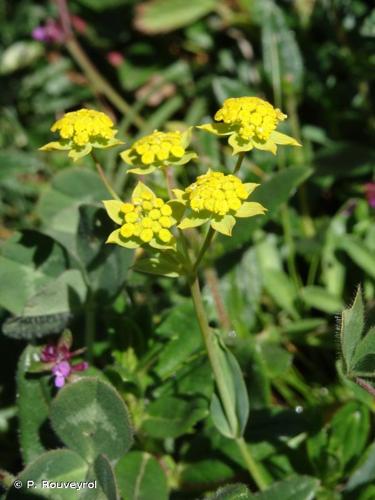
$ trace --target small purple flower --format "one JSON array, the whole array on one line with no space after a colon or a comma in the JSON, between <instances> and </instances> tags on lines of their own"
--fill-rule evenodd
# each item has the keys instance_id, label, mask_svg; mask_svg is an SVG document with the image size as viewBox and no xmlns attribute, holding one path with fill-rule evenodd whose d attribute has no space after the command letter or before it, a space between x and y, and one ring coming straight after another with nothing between
<instances>
[{"instance_id":1,"label":"small purple flower","mask_svg":"<svg viewBox=\"0 0 375 500\"><path fill-rule=\"evenodd\" d=\"M37 27L33 29L32 33L32 37L36 40L45 43L62 43L64 40L64 33L59 23L53 20L48 20L46 24Z\"/></svg>"},{"instance_id":2,"label":"small purple flower","mask_svg":"<svg viewBox=\"0 0 375 500\"><path fill-rule=\"evenodd\" d=\"M375 182L370 182L364 185L365 195L369 205L373 208L375 208Z\"/></svg>"},{"instance_id":3,"label":"small purple flower","mask_svg":"<svg viewBox=\"0 0 375 500\"><path fill-rule=\"evenodd\" d=\"M53 366L52 371L53 375L55 376L55 380L54 382L56 387L59 388L63 387L65 383L65 379L69 376L72 370L70 365L68 361L63 361Z\"/></svg>"},{"instance_id":4,"label":"small purple flower","mask_svg":"<svg viewBox=\"0 0 375 500\"><path fill-rule=\"evenodd\" d=\"M63 338L56 344L49 344L44 347L40 355L40 361L46 364L46 369L50 370L55 378L54 383L57 388L62 388L65 384L66 380L72 373L86 370L88 367L88 362L80 362L74 365L70 361L72 357L79 355L85 350L81 349L73 352L70 351L71 336L68 341Z\"/></svg>"}]
</instances>

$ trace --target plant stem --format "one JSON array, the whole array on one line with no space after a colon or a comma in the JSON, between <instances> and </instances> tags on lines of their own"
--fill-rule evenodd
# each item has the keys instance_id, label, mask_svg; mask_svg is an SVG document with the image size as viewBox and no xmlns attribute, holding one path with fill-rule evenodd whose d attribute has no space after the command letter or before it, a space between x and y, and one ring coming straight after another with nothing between
<instances>
[{"instance_id":1,"label":"plant stem","mask_svg":"<svg viewBox=\"0 0 375 500\"><path fill-rule=\"evenodd\" d=\"M140 116L136 114L132 108L123 98L99 72L84 51L74 35L71 24L69 11L66 0L55 0L58 8L62 26L64 31L66 47L73 58L83 71L93 87L96 91L105 95L110 102L120 111L124 114L131 115L133 122L140 128L144 127L145 122Z\"/></svg>"},{"instance_id":2,"label":"plant stem","mask_svg":"<svg viewBox=\"0 0 375 500\"><path fill-rule=\"evenodd\" d=\"M93 151L92 150L91 155L93 159L98 173L102 181L106 188L113 198L120 201L120 198L114 190L111 185L105 174L103 169L101 165Z\"/></svg>"},{"instance_id":3,"label":"plant stem","mask_svg":"<svg viewBox=\"0 0 375 500\"><path fill-rule=\"evenodd\" d=\"M193 275L195 275L197 271L198 267L212 240L215 234L215 230L210 226L198 255L198 256L195 263L193 267Z\"/></svg>"},{"instance_id":4,"label":"plant stem","mask_svg":"<svg viewBox=\"0 0 375 500\"><path fill-rule=\"evenodd\" d=\"M369 383L365 380L359 377L356 377L355 382L359 385L370 394L374 397L375 397L375 388Z\"/></svg>"},{"instance_id":5,"label":"plant stem","mask_svg":"<svg viewBox=\"0 0 375 500\"><path fill-rule=\"evenodd\" d=\"M245 155L245 152L240 152L238 156L238 158L234 169L233 174L236 174L239 170L240 168Z\"/></svg>"},{"instance_id":6,"label":"plant stem","mask_svg":"<svg viewBox=\"0 0 375 500\"><path fill-rule=\"evenodd\" d=\"M92 363L93 357L93 347L95 339L95 309L94 296L90 288L88 288L86 301L85 306L85 344L87 348L87 353L88 361Z\"/></svg>"},{"instance_id":7,"label":"plant stem","mask_svg":"<svg viewBox=\"0 0 375 500\"><path fill-rule=\"evenodd\" d=\"M237 438L236 442L241 452L243 458L250 473L260 490L266 489L267 483L260 469L252 456L250 451L243 437Z\"/></svg>"},{"instance_id":8,"label":"plant stem","mask_svg":"<svg viewBox=\"0 0 375 500\"><path fill-rule=\"evenodd\" d=\"M226 385L218 356L212 331L209 326L204 306L198 279L196 275L190 285L191 293L195 310L202 335L217 388L230 426L233 430L237 430L237 419L233 408L231 396ZM266 486L266 482L263 477L261 472L252 457L250 451L246 445L245 440L241 437L235 439L249 472L259 489L263 490Z\"/></svg>"}]
</instances>

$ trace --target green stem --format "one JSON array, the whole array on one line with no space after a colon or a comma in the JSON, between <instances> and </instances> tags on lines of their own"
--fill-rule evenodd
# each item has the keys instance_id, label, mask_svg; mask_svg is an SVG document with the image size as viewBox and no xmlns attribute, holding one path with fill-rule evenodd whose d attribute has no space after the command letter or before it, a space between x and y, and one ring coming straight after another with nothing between
<instances>
[{"instance_id":1,"label":"green stem","mask_svg":"<svg viewBox=\"0 0 375 500\"><path fill-rule=\"evenodd\" d=\"M92 291L88 288L86 301L85 306L85 344L87 348L87 353L88 361L92 363L93 357L93 349L95 338L95 308L94 297Z\"/></svg>"},{"instance_id":2,"label":"green stem","mask_svg":"<svg viewBox=\"0 0 375 500\"><path fill-rule=\"evenodd\" d=\"M284 204L281 208L281 218L285 240L287 247L288 251L287 260L288 271L292 278L297 289L302 285L297 269L295 259L295 246L291 226L288 206Z\"/></svg>"},{"instance_id":3,"label":"green stem","mask_svg":"<svg viewBox=\"0 0 375 500\"><path fill-rule=\"evenodd\" d=\"M237 429L237 418L232 403L232 399L225 381L218 357L213 334L209 326L204 306L198 279L196 276L190 285L191 293L196 314L212 370L215 381L229 424L232 429ZM249 472L259 489L263 490L266 486L266 482L261 472L256 463L253 459L243 437L235 439Z\"/></svg>"},{"instance_id":4,"label":"green stem","mask_svg":"<svg viewBox=\"0 0 375 500\"><path fill-rule=\"evenodd\" d=\"M241 452L243 458L250 473L260 490L265 490L267 486L267 482L264 477L260 469L254 459L243 437L236 439L236 441L238 446Z\"/></svg>"},{"instance_id":5,"label":"green stem","mask_svg":"<svg viewBox=\"0 0 375 500\"><path fill-rule=\"evenodd\" d=\"M145 123L141 117L136 114L132 108L122 97L99 72L89 58L82 48L75 36L71 24L71 17L66 0L55 0L57 5L65 37L65 45L73 58L83 71L93 87L96 91L105 95L110 102L120 111L124 114L131 115L134 123L141 129Z\"/></svg>"},{"instance_id":6,"label":"green stem","mask_svg":"<svg viewBox=\"0 0 375 500\"><path fill-rule=\"evenodd\" d=\"M233 174L236 174L239 170L240 168L245 155L245 152L240 152L238 156L238 158L234 169Z\"/></svg>"},{"instance_id":7,"label":"green stem","mask_svg":"<svg viewBox=\"0 0 375 500\"><path fill-rule=\"evenodd\" d=\"M120 201L120 198L114 190L106 176L104 171L96 156L92 150L91 155L93 159L98 173L102 181L106 188L113 198Z\"/></svg>"},{"instance_id":8,"label":"green stem","mask_svg":"<svg viewBox=\"0 0 375 500\"><path fill-rule=\"evenodd\" d=\"M198 256L195 263L193 267L193 275L195 275L197 271L198 267L206 252L209 246L210 245L215 234L215 230L210 226L198 255Z\"/></svg>"}]
</instances>

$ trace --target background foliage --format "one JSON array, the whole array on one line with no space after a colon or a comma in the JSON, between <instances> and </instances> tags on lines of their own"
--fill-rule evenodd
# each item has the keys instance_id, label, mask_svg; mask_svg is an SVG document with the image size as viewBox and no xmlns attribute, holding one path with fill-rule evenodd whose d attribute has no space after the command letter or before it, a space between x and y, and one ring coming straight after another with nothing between
<instances>
[{"instance_id":1,"label":"background foliage","mask_svg":"<svg viewBox=\"0 0 375 500\"><path fill-rule=\"evenodd\" d=\"M360 282L368 312L360 333L374 324L375 235L374 204L367 184L374 181L375 154L370 146L374 130L373 100L375 12L366 1L188 0L71 0L78 40L95 66L125 100L114 107L100 81L81 68L76 52L63 44L37 42L30 37L34 28L58 17L57 4L24 0L13 2L0 1L0 191L0 318L3 334L0 338L0 465L15 474L40 453L59 453L70 467L102 478L104 496L116 498L105 480L109 469L100 447L90 456L79 457L56 411L59 401L41 397L50 391L47 376L36 382L24 376L21 353L28 340L59 333L69 324L77 346L83 346L85 324L96 324L95 365L89 373L113 384L129 408L136 436L132 451L114 450L115 470L122 497L151 499L149 487L158 492L158 499L201 498L225 484L249 482L241 457L228 440L218 435L207 416L213 387L198 330L184 281L145 277L130 270L133 253L103 245L111 226L99 202L107 196L89 158L73 168L64 154L41 154L36 149L50 140L49 126L63 111L84 105L103 109L117 119L121 137L128 141L161 127L207 121L227 96L262 95L289 114L286 131L301 139L304 149L291 148L277 158L258 151L246 156L242 174L247 181L262 183L254 198L268 208L267 216L237 223L233 238L218 238L204 274L205 296L211 322L240 361L250 396L250 421L245 435L272 486L257 499L285 498L352 499L369 500L375 497L374 399L349 379L351 363L343 369L338 363L338 313L352 302ZM230 151L210 135L196 131L192 145L200 154L202 163L182 169L177 180L186 185L201 169L234 167ZM127 193L135 182L118 160L119 147L100 156L118 192ZM50 442L27 440L50 414L55 433L45 432ZM34 419L28 412L31 402L15 407L15 371L19 392L39 403ZM206 498L242 498L242 485L227 486ZM163 196L163 189L156 175L153 188ZM21 452L16 450L19 411ZM22 428L22 411L29 419L30 428ZM353 354L346 343L345 357ZM64 444L68 448L46 452Z\"/></svg>"}]
</instances>

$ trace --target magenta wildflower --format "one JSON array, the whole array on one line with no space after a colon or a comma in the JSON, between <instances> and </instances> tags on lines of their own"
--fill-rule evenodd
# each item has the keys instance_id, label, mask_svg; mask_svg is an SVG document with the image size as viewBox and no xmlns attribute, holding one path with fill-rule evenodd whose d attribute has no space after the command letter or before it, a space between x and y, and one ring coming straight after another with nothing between
<instances>
[{"instance_id":1,"label":"magenta wildflower","mask_svg":"<svg viewBox=\"0 0 375 500\"><path fill-rule=\"evenodd\" d=\"M88 367L88 362L80 362L73 365L70 360L71 358L81 354L84 350L82 349L72 352L70 350L70 345L63 341L56 344L49 344L44 347L40 355L40 362L47 364L46 369L50 370L55 378L54 383L57 388L63 387L66 381L72 373L86 370Z\"/></svg>"},{"instance_id":2,"label":"magenta wildflower","mask_svg":"<svg viewBox=\"0 0 375 500\"><path fill-rule=\"evenodd\" d=\"M32 36L35 40L46 43L62 43L65 37L62 28L58 22L53 20L48 20L45 25L37 26L32 32Z\"/></svg>"},{"instance_id":3,"label":"magenta wildflower","mask_svg":"<svg viewBox=\"0 0 375 500\"><path fill-rule=\"evenodd\" d=\"M369 205L373 208L375 208L375 182L370 182L364 185L365 195Z\"/></svg>"}]
</instances>

